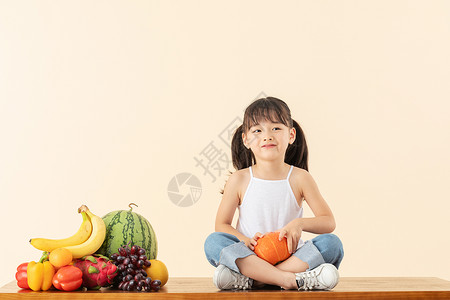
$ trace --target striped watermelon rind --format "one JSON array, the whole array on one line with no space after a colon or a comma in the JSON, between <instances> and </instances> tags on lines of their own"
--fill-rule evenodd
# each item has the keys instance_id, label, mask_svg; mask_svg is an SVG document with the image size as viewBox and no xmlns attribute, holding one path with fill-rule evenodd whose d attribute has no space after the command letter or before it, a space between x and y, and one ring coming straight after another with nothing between
<instances>
[{"instance_id":1,"label":"striped watermelon rind","mask_svg":"<svg viewBox=\"0 0 450 300\"><path fill-rule=\"evenodd\" d=\"M130 210L118 210L109 213L102 218L106 226L106 235L103 243L97 253L109 257L114 253L118 253L118 248L129 243L129 246L137 245L145 249L148 260L152 259L156 259L158 249L156 235L149 221L141 215Z\"/></svg>"}]
</instances>

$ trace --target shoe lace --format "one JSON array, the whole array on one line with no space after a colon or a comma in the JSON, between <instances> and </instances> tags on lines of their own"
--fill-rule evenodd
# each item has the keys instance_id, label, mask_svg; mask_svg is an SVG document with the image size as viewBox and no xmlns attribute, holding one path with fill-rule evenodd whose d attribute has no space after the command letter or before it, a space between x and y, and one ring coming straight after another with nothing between
<instances>
[{"instance_id":1,"label":"shoe lace","mask_svg":"<svg viewBox=\"0 0 450 300\"><path fill-rule=\"evenodd\" d=\"M317 275L315 271L309 271L311 272L306 272L301 274L300 276L303 280L303 285L298 289L311 290L315 287L320 285L318 279L317 280Z\"/></svg>"},{"instance_id":2,"label":"shoe lace","mask_svg":"<svg viewBox=\"0 0 450 300\"><path fill-rule=\"evenodd\" d=\"M236 283L232 286L237 289L242 289L244 290L249 288L250 287L250 283L249 285L251 279L243 275L239 274L235 273L237 274L233 274L236 280Z\"/></svg>"}]
</instances>

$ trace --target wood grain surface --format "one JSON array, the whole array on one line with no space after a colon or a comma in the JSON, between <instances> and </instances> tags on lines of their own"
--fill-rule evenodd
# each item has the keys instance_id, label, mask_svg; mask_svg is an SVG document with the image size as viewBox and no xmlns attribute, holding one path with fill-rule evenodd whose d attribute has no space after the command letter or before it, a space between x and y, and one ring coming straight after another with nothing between
<instances>
[{"instance_id":1,"label":"wood grain surface","mask_svg":"<svg viewBox=\"0 0 450 300\"><path fill-rule=\"evenodd\" d=\"M125 299L224 299L310 299L438 299L450 299L450 282L439 278L377 277L347 277L341 278L339 283L332 291L285 291L275 287L263 289L243 291L220 291L212 284L212 278L179 277L169 279L168 283L158 292L145 293L141 292L125 292L107 288L96 291L81 290L72 292L65 292L54 290L43 292L36 292L19 289L14 281L0 288L0 299L104 299L120 300Z\"/></svg>"}]
</instances>

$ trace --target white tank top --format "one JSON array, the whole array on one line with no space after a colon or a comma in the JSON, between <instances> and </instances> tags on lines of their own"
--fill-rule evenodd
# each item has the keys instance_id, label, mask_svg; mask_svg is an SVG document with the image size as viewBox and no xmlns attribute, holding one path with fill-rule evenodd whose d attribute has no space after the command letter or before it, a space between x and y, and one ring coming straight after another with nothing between
<instances>
[{"instance_id":1,"label":"white tank top","mask_svg":"<svg viewBox=\"0 0 450 300\"><path fill-rule=\"evenodd\" d=\"M272 232L280 229L296 218L301 218L303 215L303 207L299 206L291 187L289 183L289 177L292 171L293 165L290 169L287 178L282 180L266 180L253 177L252 167L250 165L249 169L251 178L239 208L239 216L237 226L237 230L246 236L252 238L258 232L263 233ZM301 239L297 248L301 247L304 243Z\"/></svg>"}]
</instances>

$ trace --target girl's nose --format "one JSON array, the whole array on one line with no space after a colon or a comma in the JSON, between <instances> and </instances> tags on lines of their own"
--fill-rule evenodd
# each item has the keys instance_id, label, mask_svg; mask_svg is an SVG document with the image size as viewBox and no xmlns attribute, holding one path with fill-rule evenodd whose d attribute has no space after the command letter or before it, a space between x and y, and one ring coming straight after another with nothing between
<instances>
[{"instance_id":1,"label":"girl's nose","mask_svg":"<svg viewBox=\"0 0 450 300\"><path fill-rule=\"evenodd\" d=\"M266 137L265 136L264 141L271 140L274 138L270 137Z\"/></svg>"}]
</instances>

